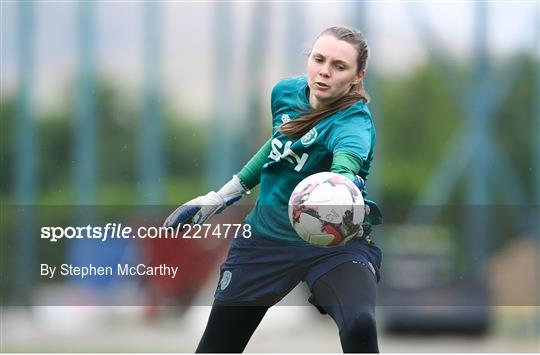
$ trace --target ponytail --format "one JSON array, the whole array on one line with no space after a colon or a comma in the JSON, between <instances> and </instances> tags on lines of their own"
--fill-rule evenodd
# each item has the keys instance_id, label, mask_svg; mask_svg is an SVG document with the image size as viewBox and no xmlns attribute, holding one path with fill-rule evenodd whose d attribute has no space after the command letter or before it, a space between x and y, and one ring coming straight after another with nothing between
<instances>
[{"instance_id":1,"label":"ponytail","mask_svg":"<svg viewBox=\"0 0 540 355\"><path fill-rule=\"evenodd\" d=\"M360 83L355 85L351 88L351 91L332 104L315 109L310 109L302 114L299 118L281 124L277 129L284 135L296 139L301 137L308 132L320 122L324 119L359 102L369 103L369 98L363 87L362 80Z\"/></svg>"}]
</instances>

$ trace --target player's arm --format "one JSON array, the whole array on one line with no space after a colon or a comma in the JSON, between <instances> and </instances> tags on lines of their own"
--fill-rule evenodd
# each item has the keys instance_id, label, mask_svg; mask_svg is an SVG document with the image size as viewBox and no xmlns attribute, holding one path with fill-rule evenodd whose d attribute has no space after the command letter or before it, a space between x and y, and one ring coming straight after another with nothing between
<instances>
[{"instance_id":1,"label":"player's arm","mask_svg":"<svg viewBox=\"0 0 540 355\"><path fill-rule=\"evenodd\" d=\"M246 189L246 190L250 190L259 184L260 180L261 170L271 152L271 139L269 139L259 150L248 162L237 174L242 184Z\"/></svg>"},{"instance_id":2,"label":"player's arm","mask_svg":"<svg viewBox=\"0 0 540 355\"><path fill-rule=\"evenodd\" d=\"M357 175L363 163L362 160L355 155L344 151L334 153L331 167L331 171L342 175L346 177L354 183L359 189L361 191L364 198L367 196L365 181L363 178Z\"/></svg>"},{"instance_id":3,"label":"player's arm","mask_svg":"<svg viewBox=\"0 0 540 355\"><path fill-rule=\"evenodd\" d=\"M345 152L336 152L333 156L331 171L343 175L353 182L360 190L365 198L365 182L360 176L356 175L359 172L362 165L362 160L355 155ZM363 224L363 235L366 236L370 234L372 225L383 224L383 219L382 214L377 204L373 201L365 199L366 211L366 217Z\"/></svg>"},{"instance_id":4,"label":"player's arm","mask_svg":"<svg viewBox=\"0 0 540 355\"><path fill-rule=\"evenodd\" d=\"M350 153L343 151L338 152L334 153L331 167L331 171L342 175L348 178L349 180L354 181L357 173L359 172L362 165L362 160L356 156Z\"/></svg>"},{"instance_id":5,"label":"player's arm","mask_svg":"<svg viewBox=\"0 0 540 355\"><path fill-rule=\"evenodd\" d=\"M172 213L167 218L164 223L164 227L171 227L175 228L180 224L191 224L189 223L201 224L211 217L215 214L220 212L224 209L240 199L245 194L249 194L250 190L260 182L260 172L271 149L271 142L269 139L239 172L217 192L213 191L189 201L180 206Z\"/></svg>"}]
</instances>

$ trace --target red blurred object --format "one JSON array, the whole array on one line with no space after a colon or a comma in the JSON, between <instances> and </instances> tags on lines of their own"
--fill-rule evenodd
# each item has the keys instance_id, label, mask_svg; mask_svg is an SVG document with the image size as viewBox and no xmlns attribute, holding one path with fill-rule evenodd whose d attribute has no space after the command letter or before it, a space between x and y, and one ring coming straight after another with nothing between
<instances>
[{"instance_id":1,"label":"red blurred object","mask_svg":"<svg viewBox=\"0 0 540 355\"><path fill-rule=\"evenodd\" d=\"M147 316L154 316L159 306L188 306L203 286L209 279L213 272L217 272L218 265L227 248L229 240L225 239L184 239L180 237L173 240L169 234L167 238L143 239L143 258L146 265L157 267L164 264L173 267L178 267L178 271L173 279L170 275L156 275L150 276L145 280L150 298ZM193 234L193 231L187 233Z\"/></svg>"}]
</instances>

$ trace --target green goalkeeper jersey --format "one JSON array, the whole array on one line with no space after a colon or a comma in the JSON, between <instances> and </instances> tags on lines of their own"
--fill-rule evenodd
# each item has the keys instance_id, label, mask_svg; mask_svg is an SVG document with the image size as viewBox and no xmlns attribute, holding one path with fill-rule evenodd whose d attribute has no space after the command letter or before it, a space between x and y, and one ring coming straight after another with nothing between
<instances>
[{"instance_id":1,"label":"green goalkeeper jersey","mask_svg":"<svg viewBox=\"0 0 540 355\"><path fill-rule=\"evenodd\" d=\"M366 179L373 159L376 131L366 103L359 102L324 119L298 140L283 135L277 129L281 124L299 117L309 106L308 96L309 90L306 77L296 77L280 81L273 89L271 97L271 104L273 127L270 152L260 172L260 188L257 202L246 218L246 223L250 224L254 231L264 237L283 241L292 244L307 244L297 234L289 222L288 211L288 203L291 193L300 181L313 174L330 170L334 155L339 152L347 153L357 158L361 163L359 175Z\"/></svg>"}]
</instances>

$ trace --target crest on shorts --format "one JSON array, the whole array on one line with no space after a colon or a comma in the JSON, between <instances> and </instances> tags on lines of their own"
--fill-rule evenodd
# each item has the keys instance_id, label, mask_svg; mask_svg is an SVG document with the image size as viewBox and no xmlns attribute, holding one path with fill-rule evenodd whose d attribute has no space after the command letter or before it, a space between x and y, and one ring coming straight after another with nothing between
<instances>
[{"instance_id":1,"label":"crest on shorts","mask_svg":"<svg viewBox=\"0 0 540 355\"><path fill-rule=\"evenodd\" d=\"M220 289L223 290L230 284L232 277L232 272L228 270L225 270L223 274L220 283Z\"/></svg>"},{"instance_id":2,"label":"crest on shorts","mask_svg":"<svg viewBox=\"0 0 540 355\"><path fill-rule=\"evenodd\" d=\"M316 139L318 135L317 129L313 128L301 137L301 142L304 146L308 146L312 144Z\"/></svg>"}]
</instances>

